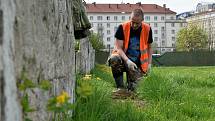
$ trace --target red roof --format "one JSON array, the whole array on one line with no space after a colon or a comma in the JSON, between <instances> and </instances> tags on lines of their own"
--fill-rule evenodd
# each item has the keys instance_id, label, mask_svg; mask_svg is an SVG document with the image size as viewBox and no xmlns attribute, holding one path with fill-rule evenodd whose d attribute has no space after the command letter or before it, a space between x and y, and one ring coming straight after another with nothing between
<instances>
[{"instance_id":1,"label":"red roof","mask_svg":"<svg viewBox=\"0 0 215 121\"><path fill-rule=\"evenodd\" d=\"M130 3L124 4L101 4L93 3L91 4L86 4L86 8L88 13L120 13L122 12L129 13L136 8L142 8L145 14L146 13L161 13L166 14L164 13L171 14L176 14L176 12L172 11L168 8L162 7L158 5L154 4L139 4L141 3L133 4L128 4Z\"/></svg>"}]
</instances>

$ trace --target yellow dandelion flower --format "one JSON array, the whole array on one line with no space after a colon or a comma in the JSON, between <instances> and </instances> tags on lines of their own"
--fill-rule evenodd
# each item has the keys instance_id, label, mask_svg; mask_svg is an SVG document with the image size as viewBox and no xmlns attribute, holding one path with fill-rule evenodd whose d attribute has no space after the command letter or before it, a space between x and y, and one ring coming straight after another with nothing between
<instances>
[{"instance_id":1,"label":"yellow dandelion flower","mask_svg":"<svg viewBox=\"0 0 215 121\"><path fill-rule=\"evenodd\" d=\"M61 95L57 96L57 98L56 99L58 104L62 104L65 103L66 99L70 98L69 97L69 94L67 92L63 91L62 90Z\"/></svg>"},{"instance_id":2,"label":"yellow dandelion flower","mask_svg":"<svg viewBox=\"0 0 215 121\"><path fill-rule=\"evenodd\" d=\"M102 79L98 77L95 79L100 80Z\"/></svg>"},{"instance_id":3,"label":"yellow dandelion flower","mask_svg":"<svg viewBox=\"0 0 215 121\"><path fill-rule=\"evenodd\" d=\"M90 80L92 78L90 77L86 76L82 78L85 80Z\"/></svg>"},{"instance_id":4,"label":"yellow dandelion flower","mask_svg":"<svg viewBox=\"0 0 215 121\"><path fill-rule=\"evenodd\" d=\"M63 104L65 101L65 97L62 95L59 96L58 95L56 99L58 104Z\"/></svg>"},{"instance_id":5,"label":"yellow dandelion flower","mask_svg":"<svg viewBox=\"0 0 215 121\"><path fill-rule=\"evenodd\" d=\"M63 91L62 91L61 95L65 97L65 98L69 98L69 94L67 92Z\"/></svg>"},{"instance_id":6,"label":"yellow dandelion flower","mask_svg":"<svg viewBox=\"0 0 215 121\"><path fill-rule=\"evenodd\" d=\"M85 77L91 77L93 75L86 74Z\"/></svg>"}]
</instances>

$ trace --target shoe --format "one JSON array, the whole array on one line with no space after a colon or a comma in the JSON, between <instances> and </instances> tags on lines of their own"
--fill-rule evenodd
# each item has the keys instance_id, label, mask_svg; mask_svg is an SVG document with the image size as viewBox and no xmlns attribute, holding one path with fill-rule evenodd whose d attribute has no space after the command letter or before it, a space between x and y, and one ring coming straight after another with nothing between
<instances>
[{"instance_id":1,"label":"shoe","mask_svg":"<svg viewBox=\"0 0 215 121\"><path fill-rule=\"evenodd\" d=\"M128 89L123 89L120 88L116 89L116 90L112 92L112 98L115 99L122 99L133 98L134 97L134 93L131 91L126 90Z\"/></svg>"},{"instance_id":2,"label":"shoe","mask_svg":"<svg viewBox=\"0 0 215 121\"><path fill-rule=\"evenodd\" d=\"M115 90L111 92L115 94L121 94L126 92L124 91L128 91L126 89L122 88L118 88Z\"/></svg>"}]
</instances>

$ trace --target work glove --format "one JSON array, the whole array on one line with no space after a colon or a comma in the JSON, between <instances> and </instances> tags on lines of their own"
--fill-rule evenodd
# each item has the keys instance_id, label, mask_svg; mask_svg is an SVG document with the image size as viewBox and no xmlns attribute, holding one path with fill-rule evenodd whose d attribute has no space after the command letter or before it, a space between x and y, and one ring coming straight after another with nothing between
<instances>
[{"instance_id":1,"label":"work glove","mask_svg":"<svg viewBox=\"0 0 215 121\"><path fill-rule=\"evenodd\" d=\"M137 65L129 59L126 61L126 62L128 66L128 68L134 71L135 71L136 68L137 70Z\"/></svg>"}]
</instances>

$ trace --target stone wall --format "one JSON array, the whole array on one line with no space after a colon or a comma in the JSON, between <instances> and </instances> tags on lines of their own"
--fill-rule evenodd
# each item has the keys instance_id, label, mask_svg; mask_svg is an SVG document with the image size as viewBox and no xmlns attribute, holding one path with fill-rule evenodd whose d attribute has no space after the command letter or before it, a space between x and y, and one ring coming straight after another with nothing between
<instances>
[{"instance_id":1,"label":"stone wall","mask_svg":"<svg viewBox=\"0 0 215 121\"><path fill-rule=\"evenodd\" d=\"M0 120L3 121L21 121L22 117L21 108L18 100L16 84L15 68L14 59L14 50L15 52L14 45L14 30L13 30L16 8L15 4L13 0L0 0L0 97L1 105L0 109L1 111L0 116Z\"/></svg>"},{"instance_id":2,"label":"stone wall","mask_svg":"<svg viewBox=\"0 0 215 121\"><path fill-rule=\"evenodd\" d=\"M2 114L2 107L1 109L3 102L2 98L3 94L3 85L2 87L3 83L2 85L3 81L3 59L2 54L3 54L2 50L2 46L3 36L2 37L3 31L2 32L3 28L3 25L2 27L3 23L3 14L1 9L0 11L0 119L2 119L1 112Z\"/></svg>"},{"instance_id":3,"label":"stone wall","mask_svg":"<svg viewBox=\"0 0 215 121\"><path fill-rule=\"evenodd\" d=\"M95 64L94 65L95 59L95 51L92 46L91 43L90 43L88 38L83 38L85 39L81 39L80 42L80 50L76 52L76 65L75 63L76 69L76 73L79 73L86 74L90 73L90 70L93 69Z\"/></svg>"},{"instance_id":4,"label":"stone wall","mask_svg":"<svg viewBox=\"0 0 215 121\"><path fill-rule=\"evenodd\" d=\"M74 97L75 77L75 73L79 71L87 73L94 67L94 51L86 38L81 41L80 60L74 61L78 54L75 55L74 40L75 42L72 21L72 0L0 0L0 103L1 101L0 110L0 121L21 121L23 117L19 99L23 92L18 91L17 86L18 85L23 82L21 75L25 74L26 77L31 80L37 85L43 80L49 80L53 87L48 91L44 91L38 88L28 89L27 92L29 96L31 106L37 110L29 114L29 117L34 121L46 121L51 120L51 114L47 113L46 108L47 101L51 96L59 94L63 90L67 91L71 97ZM77 70L74 66L76 62L80 62L79 65L80 70ZM73 102L75 98L71 98L71 102Z\"/></svg>"},{"instance_id":5,"label":"stone wall","mask_svg":"<svg viewBox=\"0 0 215 121\"><path fill-rule=\"evenodd\" d=\"M0 120L3 119L2 114L3 113L2 108L3 104L4 106L3 101L4 103L3 96L3 51L2 53L3 49L2 51L3 36L2 33L3 35L3 13L1 9L0 11Z\"/></svg>"}]
</instances>

